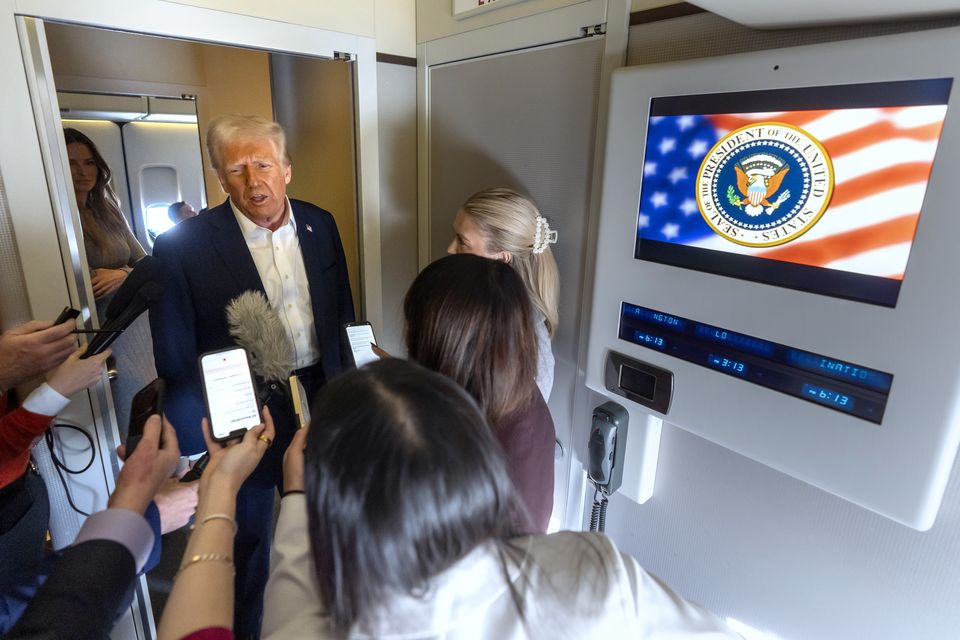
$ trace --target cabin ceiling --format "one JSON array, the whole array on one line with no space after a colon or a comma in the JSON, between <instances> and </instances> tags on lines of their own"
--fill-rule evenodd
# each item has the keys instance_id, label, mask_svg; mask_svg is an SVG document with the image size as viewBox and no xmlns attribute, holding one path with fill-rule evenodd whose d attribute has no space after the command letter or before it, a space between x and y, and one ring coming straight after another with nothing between
<instances>
[{"instance_id":1,"label":"cabin ceiling","mask_svg":"<svg viewBox=\"0 0 960 640\"><path fill-rule=\"evenodd\" d=\"M950 15L960 15L960 0L844 0L809 0L781 2L771 2L767 0L690 0L691 3L717 15L753 28L785 28L857 22L885 21L942 17Z\"/></svg>"}]
</instances>

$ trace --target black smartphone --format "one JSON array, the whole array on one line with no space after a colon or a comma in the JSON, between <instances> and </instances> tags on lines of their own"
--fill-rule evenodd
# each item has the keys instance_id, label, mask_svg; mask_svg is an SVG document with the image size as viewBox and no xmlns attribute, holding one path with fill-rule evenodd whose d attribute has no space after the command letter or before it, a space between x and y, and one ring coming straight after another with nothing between
<instances>
[{"instance_id":1,"label":"black smartphone","mask_svg":"<svg viewBox=\"0 0 960 640\"><path fill-rule=\"evenodd\" d=\"M194 465L184 475L180 477L179 482L184 483L193 482L191 481L199 480L209 461L209 453L204 453L202 457L198 459Z\"/></svg>"},{"instance_id":2,"label":"black smartphone","mask_svg":"<svg viewBox=\"0 0 960 640\"><path fill-rule=\"evenodd\" d=\"M73 320L80 316L80 311L76 309L69 306L66 306L57 317L55 321L54 320L54 325L58 325L68 320Z\"/></svg>"},{"instance_id":3,"label":"black smartphone","mask_svg":"<svg viewBox=\"0 0 960 640\"><path fill-rule=\"evenodd\" d=\"M254 376L251 369L247 352L242 348L236 347L202 354L199 359L202 384L212 436L216 440L222 442L242 435L249 429L263 423Z\"/></svg>"},{"instance_id":4,"label":"black smartphone","mask_svg":"<svg viewBox=\"0 0 960 640\"><path fill-rule=\"evenodd\" d=\"M128 432L125 444L126 455L128 459L136 448L143 435L145 424L149 417L153 415L162 415L164 405L166 389L165 381L161 378L157 378L142 389L133 397L131 408Z\"/></svg>"},{"instance_id":5,"label":"black smartphone","mask_svg":"<svg viewBox=\"0 0 960 640\"><path fill-rule=\"evenodd\" d=\"M378 360L379 356L372 350L371 345L376 343L372 325L368 322L353 322L344 324L344 330L345 330L353 362L356 367L360 367L370 362Z\"/></svg>"}]
</instances>

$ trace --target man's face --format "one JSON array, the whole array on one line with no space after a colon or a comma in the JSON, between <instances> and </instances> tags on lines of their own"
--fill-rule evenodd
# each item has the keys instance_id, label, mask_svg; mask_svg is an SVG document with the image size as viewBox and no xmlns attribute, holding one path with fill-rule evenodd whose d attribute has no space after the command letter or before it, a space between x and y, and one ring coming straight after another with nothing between
<instances>
[{"instance_id":1,"label":"man's face","mask_svg":"<svg viewBox=\"0 0 960 640\"><path fill-rule=\"evenodd\" d=\"M179 210L179 215L182 221L183 220L197 216L197 213L192 206L188 203L184 203Z\"/></svg>"},{"instance_id":2,"label":"man's face","mask_svg":"<svg viewBox=\"0 0 960 640\"><path fill-rule=\"evenodd\" d=\"M286 203L285 189L291 178L291 167L280 158L273 142L267 138L237 139L224 145L221 151L221 168L218 175L221 185L241 212L258 226L275 230L283 223Z\"/></svg>"}]
</instances>

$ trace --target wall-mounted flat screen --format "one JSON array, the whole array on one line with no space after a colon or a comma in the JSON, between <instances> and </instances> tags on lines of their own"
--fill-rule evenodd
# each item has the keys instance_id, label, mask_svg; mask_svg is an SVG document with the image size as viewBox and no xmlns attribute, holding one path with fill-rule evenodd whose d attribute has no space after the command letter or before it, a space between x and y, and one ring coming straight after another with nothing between
<instances>
[{"instance_id":1,"label":"wall-mounted flat screen","mask_svg":"<svg viewBox=\"0 0 960 640\"><path fill-rule=\"evenodd\" d=\"M896 307L946 113L952 78L933 79L651 98L642 175L635 258L883 306Z\"/></svg>"}]
</instances>

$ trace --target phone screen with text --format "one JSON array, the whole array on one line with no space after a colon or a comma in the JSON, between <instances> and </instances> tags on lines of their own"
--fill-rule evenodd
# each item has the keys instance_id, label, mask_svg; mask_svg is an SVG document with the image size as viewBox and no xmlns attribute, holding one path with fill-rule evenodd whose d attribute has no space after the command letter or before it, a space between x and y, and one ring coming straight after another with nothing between
<instances>
[{"instance_id":1,"label":"phone screen with text","mask_svg":"<svg viewBox=\"0 0 960 640\"><path fill-rule=\"evenodd\" d=\"M206 354L201 357L201 368L212 436L217 439L225 439L234 434L238 434L260 424L261 418L253 379L245 350L240 348Z\"/></svg>"},{"instance_id":2,"label":"phone screen with text","mask_svg":"<svg viewBox=\"0 0 960 640\"><path fill-rule=\"evenodd\" d=\"M346 326L346 330L354 360L356 366L360 367L370 362L380 359L372 350L371 345L376 343L372 327L369 323Z\"/></svg>"}]
</instances>

